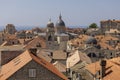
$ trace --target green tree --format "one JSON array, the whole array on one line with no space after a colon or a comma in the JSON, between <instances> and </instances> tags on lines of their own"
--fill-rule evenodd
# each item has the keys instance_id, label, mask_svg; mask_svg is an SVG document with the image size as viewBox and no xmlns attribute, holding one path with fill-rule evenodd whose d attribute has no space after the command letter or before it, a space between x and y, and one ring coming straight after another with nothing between
<instances>
[{"instance_id":1,"label":"green tree","mask_svg":"<svg viewBox=\"0 0 120 80\"><path fill-rule=\"evenodd\" d=\"M98 28L97 24L95 23L93 23L89 25L89 28Z\"/></svg>"}]
</instances>

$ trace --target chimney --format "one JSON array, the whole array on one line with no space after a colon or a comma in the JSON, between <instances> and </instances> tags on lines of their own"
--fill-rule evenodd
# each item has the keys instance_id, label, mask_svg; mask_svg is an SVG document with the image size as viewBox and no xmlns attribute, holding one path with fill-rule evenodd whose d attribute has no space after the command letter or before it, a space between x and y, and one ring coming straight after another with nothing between
<instances>
[{"instance_id":1,"label":"chimney","mask_svg":"<svg viewBox=\"0 0 120 80\"><path fill-rule=\"evenodd\" d=\"M35 48L31 48L29 49L30 53L31 53L36 56L37 56L37 49Z\"/></svg>"},{"instance_id":2,"label":"chimney","mask_svg":"<svg viewBox=\"0 0 120 80\"><path fill-rule=\"evenodd\" d=\"M106 64L106 60L101 60L100 63L100 68L101 66L100 73L101 78L102 80L105 75Z\"/></svg>"},{"instance_id":3,"label":"chimney","mask_svg":"<svg viewBox=\"0 0 120 80\"><path fill-rule=\"evenodd\" d=\"M71 52L66 52L66 57L68 58L70 53Z\"/></svg>"},{"instance_id":4,"label":"chimney","mask_svg":"<svg viewBox=\"0 0 120 80\"><path fill-rule=\"evenodd\" d=\"M53 52L50 52L50 56L53 57Z\"/></svg>"},{"instance_id":5,"label":"chimney","mask_svg":"<svg viewBox=\"0 0 120 80\"><path fill-rule=\"evenodd\" d=\"M112 20L115 21L115 19Z\"/></svg>"}]
</instances>

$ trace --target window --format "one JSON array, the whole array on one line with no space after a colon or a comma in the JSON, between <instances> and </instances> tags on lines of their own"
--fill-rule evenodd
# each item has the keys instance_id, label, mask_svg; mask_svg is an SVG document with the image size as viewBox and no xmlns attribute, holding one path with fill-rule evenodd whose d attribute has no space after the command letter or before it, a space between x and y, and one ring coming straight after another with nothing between
<instances>
[{"instance_id":1,"label":"window","mask_svg":"<svg viewBox=\"0 0 120 80\"><path fill-rule=\"evenodd\" d=\"M29 77L36 77L36 69L29 69Z\"/></svg>"},{"instance_id":2,"label":"window","mask_svg":"<svg viewBox=\"0 0 120 80\"><path fill-rule=\"evenodd\" d=\"M89 53L88 56L92 58L97 57L95 53Z\"/></svg>"},{"instance_id":3,"label":"window","mask_svg":"<svg viewBox=\"0 0 120 80\"><path fill-rule=\"evenodd\" d=\"M109 54L112 56L112 53Z\"/></svg>"},{"instance_id":4,"label":"window","mask_svg":"<svg viewBox=\"0 0 120 80\"><path fill-rule=\"evenodd\" d=\"M52 36L51 35L48 37L48 41L52 41Z\"/></svg>"},{"instance_id":5,"label":"window","mask_svg":"<svg viewBox=\"0 0 120 80\"><path fill-rule=\"evenodd\" d=\"M13 41L12 44L15 44Z\"/></svg>"},{"instance_id":6,"label":"window","mask_svg":"<svg viewBox=\"0 0 120 80\"><path fill-rule=\"evenodd\" d=\"M1 40L4 41L4 39Z\"/></svg>"}]
</instances>

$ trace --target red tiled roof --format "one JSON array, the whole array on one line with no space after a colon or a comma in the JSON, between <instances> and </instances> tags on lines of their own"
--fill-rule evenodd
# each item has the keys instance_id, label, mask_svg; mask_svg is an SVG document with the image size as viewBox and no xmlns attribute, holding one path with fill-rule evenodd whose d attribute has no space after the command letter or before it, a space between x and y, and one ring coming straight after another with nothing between
<instances>
[{"instance_id":1,"label":"red tiled roof","mask_svg":"<svg viewBox=\"0 0 120 80\"><path fill-rule=\"evenodd\" d=\"M65 52L62 50L56 50L54 51L53 52L53 57L51 58L56 59L62 59L60 60L65 59L67 58L66 52Z\"/></svg>"},{"instance_id":2,"label":"red tiled roof","mask_svg":"<svg viewBox=\"0 0 120 80\"><path fill-rule=\"evenodd\" d=\"M7 63L22 53L24 51L19 50L21 51L1 51L1 65L3 65Z\"/></svg>"},{"instance_id":3,"label":"red tiled roof","mask_svg":"<svg viewBox=\"0 0 120 80\"><path fill-rule=\"evenodd\" d=\"M120 75L119 77L120 71L120 57L116 58L114 58L109 60L105 60L107 61L106 70L106 74L104 78L102 79L105 80L120 80ZM97 63L93 63L86 66L86 69L94 75L96 74L96 72L100 70L100 67L99 62L95 62ZM111 72L111 73L108 72L112 71ZM110 74L107 74L108 73Z\"/></svg>"},{"instance_id":4,"label":"red tiled roof","mask_svg":"<svg viewBox=\"0 0 120 80\"><path fill-rule=\"evenodd\" d=\"M67 77L66 77L60 72L59 72L57 68L54 67L56 66L54 66L50 63L45 60L44 59L35 57L32 53L31 56L33 60L34 60L45 67L52 72L63 79L64 80L68 80Z\"/></svg>"},{"instance_id":5,"label":"red tiled roof","mask_svg":"<svg viewBox=\"0 0 120 80\"><path fill-rule=\"evenodd\" d=\"M41 58L39 58L30 53L28 52L30 51L26 51L24 52L12 60L8 63L4 65L1 67L0 80L6 80L11 76L17 71L27 64L28 63L33 60L39 64L43 66L48 69L48 70L52 72L64 80L68 80L67 77L66 77L53 66L52 64ZM17 63L15 62L17 59Z\"/></svg>"},{"instance_id":6,"label":"red tiled roof","mask_svg":"<svg viewBox=\"0 0 120 80\"><path fill-rule=\"evenodd\" d=\"M61 72L66 72L66 66L62 63L58 61L56 61L56 62L52 64Z\"/></svg>"},{"instance_id":7,"label":"red tiled roof","mask_svg":"<svg viewBox=\"0 0 120 80\"><path fill-rule=\"evenodd\" d=\"M27 49L36 47L36 46L39 42L42 48L46 48L46 44L45 40L41 37L37 37L35 38L26 45L25 48Z\"/></svg>"},{"instance_id":8,"label":"red tiled roof","mask_svg":"<svg viewBox=\"0 0 120 80\"><path fill-rule=\"evenodd\" d=\"M105 36L103 35L99 35L94 37L97 39L98 43L99 44L100 44L102 48L106 49L109 48L109 50L115 50L113 47L106 43L111 40L119 40L119 39L110 35ZM72 39L70 42L71 42L71 45L79 47L84 47L85 43L86 39L87 41L88 35L80 35L79 38Z\"/></svg>"},{"instance_id":9,"label":"red tiled roof","mask_svg":"<svg viewBox=\"0 0 120 80\"><path fill-rule=\"evenodd\" d=\"M6 34L7 39L17 39L16 35L12 34Z\"/></svg>"},{"instance_id":10,"label":"red tiled roof","mask_svg":"<svg viewBox=\"0 0 120 80\"><path fill-rule=\"evenodd\" d=\"M113 47L106 43L107 42L111 40L120 40L118 38L108 35L107 36L101 35L97 36L96 37L97 41L98 39L98 44L100 44L102 48L107 49L108 48L110 50L115 50Z\"/></svg>"},{"instance_id":11,"label":"red tiled roof","mask_svg":"<svg viewBox=\"0 0 120 80\"><path fill-rule=\"evenodd\" d=\"M88 37L88 35L81 35L77 38L73 39L70 41L72 44L72 45L77 46L84 47L85 44L84 44Z\"/></svg>"}]
</instances>

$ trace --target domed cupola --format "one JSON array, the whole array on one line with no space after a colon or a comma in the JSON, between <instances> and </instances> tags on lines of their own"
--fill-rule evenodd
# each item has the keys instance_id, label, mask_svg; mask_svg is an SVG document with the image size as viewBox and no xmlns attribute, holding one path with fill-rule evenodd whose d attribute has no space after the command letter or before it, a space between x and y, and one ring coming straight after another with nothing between
<instances>
[{"instance_id":1,"label":"domed cupola","mask_svg":"<svg viewBox=\"0 0 120 80\"><path fill-rule=\"evenodd\" d=\"M59 19L56 24L56 26L65 26L65 24L63 20L62 21L62 17L60 13Z\"/></svg>"},{"instance_id":2,"label":"domed cupola","mask_svg":"<svg viewBox=\"0 0 120 80\"><path fill-rule=\"evenodd\" d=\"M67 32L66 31L66 29L64 21L63 22L62 17L60 13L59 19L56 24L56 32L59 34Z\"/></svg>"},{"instance_id":3,"label":"domed cupola","mask_svg":"<svg viewBox=\"0 0 120 80\"><path fill-rule=\"evenodd\" d=\"M50 18L47 24L47 27L46 32L54 32L54 23L50 21L52 20Z\"/></svg>"},{"instance_id":4,"label":"domed cupola","mask_svg":"<svg viewBox=\"0 0 120 80\"><path fill-rule=\"evenodd\" d=\"M54 23L50 21L52 20L50 18L47 24L47 27L52 28L54 28Z\"/></svg>"}]
</instances>

